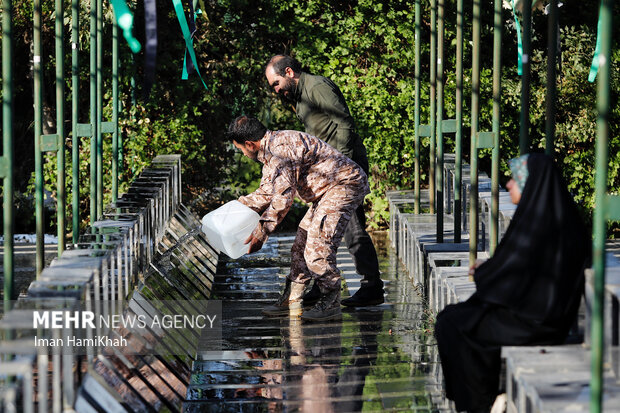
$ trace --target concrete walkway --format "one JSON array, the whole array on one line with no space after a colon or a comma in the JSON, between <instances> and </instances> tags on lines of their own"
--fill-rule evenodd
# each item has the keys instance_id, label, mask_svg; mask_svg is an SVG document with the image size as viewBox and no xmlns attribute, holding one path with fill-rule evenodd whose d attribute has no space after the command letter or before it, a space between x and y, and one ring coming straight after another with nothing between
<instances>
[{"instance_id":1,"label":"concrete walkway","mask_svg":"<svg viewBox=\"0 0 620 413\"><path fill-rule=\"evenodd\" d=\"M214 299L223 301L223 352L200 352L194 366L184 412L235 411L251 412L276 411L332 412L384 411L450 411L432 403L443 400L437 380L438 366L434 340L428 331L433 321L429 319L425 303L404 272L400 272L394 253L381 254L381 267L386 286L386 303L380 306L343 312L342 320L319 323L301 322L297 315L278 318L264 317L260 312L261 308L276 299L290 262L290 248L294 237L283 235L271 238L261 252L239 260L220 263L215 279ZM355 272L351 258L346 249L342 247L338 254L339 266L343 273L343 298L359 288L360 278Z\"/></svg>"}]
</instances>

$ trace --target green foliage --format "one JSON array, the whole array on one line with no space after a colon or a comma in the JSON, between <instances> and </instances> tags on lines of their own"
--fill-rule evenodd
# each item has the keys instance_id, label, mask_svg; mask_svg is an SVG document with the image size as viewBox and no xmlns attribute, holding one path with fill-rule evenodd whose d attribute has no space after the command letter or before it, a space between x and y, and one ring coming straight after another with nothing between
<instances>
[{"instance_id":1,"label":"green foliage","mask_svg":"<svg viewBox=\"0 0 620 413\"><path fill-rule=\"evenodd\" d=\"M205 90L195 73L186 81L180 80L185 46L170 1L157 0L159 41L155 85L147 96L143 88L143 52L132 57L125 44L121 43L120 97L121 101L120 126L124 158L121 179L125 187L157 154L178 153L183 155L185 201L190 201L204 195L215 199L205 209L257 188L261 165L242 158L223 137L228 123L241 113L259 117L272 129L303 129L292 110L271 93L264 78L264 66L273 54L291 53L312 73L330 77L340 86L367 147L371 170L371 194L367 199L370 225L377 227L385 226L388 212L384 194L387 189L413 188L414 172L414 6L409 0L380 1L360 0L354 2L317 0L209 0L200 3L204 9L197 19L194 43L202 76L209 88ZM594 47L597 5L591 0L563 6L561 19L562 61L559 79L555 155L577 201L589 212L593 207L594 145L596 127L595 86L586 80ZM507 176L506 160L518 154L521 83L516 73L516 35L510 14L505 10L502 46L501 171ZM533 15L532 94L530 107L532 147L541 148L545 146L546 17L537 11ZM32 79L29 70L20 70L15 74L16 106L23 109L16 114L16 153L24 154L16 179L22 192L33 168ZM492 7L482 9L480 130L490 130L492 121ZM620 191L620 106L618 100L620 73L617 69L619 28L616 24L612 77L612 101L609 184L612 191ZM455 4L446 4L445 118L455 117ZM429 71L430 5L422 2L421 124L429 123L430 109ZM88 2L82 3L80 36L80 122L89 122L88 54ZM463 155L469 155L471 79L471 29L468 22L464 35ZM14 1L15 51L29 51L32 39L32 2L18 0ZM86 137L80 144L80 203L82 220L88 217L88 186L91 148ZM53 1L44 0L43 55L53 52ZM54 114L53 58L45 59L45 113ZM105 97L104 120L111 120L111 92L110 49L106 45L103 74ZM45 178L48 190L55 196L55 156L46 154ZM422 138L420 162L423 187L428 178L429 138ZM106 135L104 158L105 188L110 188L111 139ZM31 52L15 53L16 68L30 67ZM490 174L489 151L481 151L480 167ZM454 136L446 136L445 152L454 151ZM135 24L136 35L144 45L143 24ZM67 182L71 186L70 145L68 141ZM143 7L136 7L136 22L143 21ZM104 25L104 39L111 39L110 25ZM471 9L466 7L464 21L471 22ZM68 39L70 16L65 16L65 29ZM66 62L70 62L70 48L66 48ZM65 118L72 116L67 105Z\"/></svg>"},{"instance_id":2,"label":"green foliage","mask_svg":"<svg viewBox=\"0 0 620 413\"><path fill-rule=\"evenodd\" d=\"M575 199L588 216L594 207L595 144L596 136L596 83L587 83L595 40L595 34L592 28L583 25L577 26L563 27L561 31L562 45L561 68L557 85L558 89L558 98L556 106L556 134L554 142L554 154L562 171L569 188ZM544 150L546 143L545 131L546 115L546 73L547 57L539 50L534 53L532 60L532 80L530 112L532 147ZM503 80L506 99L502 118L503 140L512 143L508 148L508 156L503 156L504 160L517 154L518 145L514 137L519 133L518 117L520 109L521 86L515 78ZM612 107L612 114L610 118L610 139L609 144L610 164L608 182L610 192L617 192L620 188L620 174L618 168L620 148L620 110L616 102ZM620 85L620 74L614 70L611 81L612 99L617 102ZM620 52L615 49L613 61L619 62Z\"/></svg>"},{"instance_id":3,"label":"green foliage","mask_svg":"<svg viewBox=\"0 0 620 413\"><path fill-rule=\"evenodd\" d=\"M289 33L296 33L296 43L293 48L294 54L311 72L332 78L340 87L346 98L360 134L364 139L371 167L370 223L375 227L382 226L387 222L388 213L384 193L386 189L397 187L409 187L413 185L414 145L413 96L414 57L412 48L414 41L414 13L409 1L396 1L379 3L371 1L360 1L353 5L323 1L312 2L292 1L283 5L283 10L295 12L295 18L289 26ZM428 151L423 151L423 164L427 164ZM427 106L422 107L422 116L427 116ZM428 97L425 85L421 95Z\"/></svg>"}]
</instances>

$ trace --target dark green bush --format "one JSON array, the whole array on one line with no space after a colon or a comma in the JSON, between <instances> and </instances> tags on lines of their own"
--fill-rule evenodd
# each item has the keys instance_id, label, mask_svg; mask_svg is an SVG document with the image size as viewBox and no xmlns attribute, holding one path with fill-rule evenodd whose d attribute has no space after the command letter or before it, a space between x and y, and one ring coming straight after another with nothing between
<instances>
[{"instance_id":1,"label":"dark green bush","mask_svg":"<svg viewBox=\"0 0 620 413\"><path fill-rule=\"evenodd\" d=\"M123 190L156 153L182 153L184 169L184 193L186 201L207 209L257 187L261 166L240 158L222 137L228 123L239 114L257 115L272 129L302 129L293 112L271 93L264 79L264 66L272 54L289 53L298 58L309 71L332 78L341 87L369 152L372 194L368 198L370 222L375 228L386 225L387 207L383 192L391 188L413 188L414 144L414 10L412 1L400 0L385 1L215 0L201 2L202 14L198 15L195 45L200 69L208 88L204 89L195 73L186 81L180 80L184 43L170 1L158 0L159 45L156 83L147 97L143 88L143 52L132 58L125 44L121 46L121 133L124 144ZM555 153L576 200L589 212L593 207L594 144L596 127L595 86L586 82L594 45L598 2L588 1L561 7L562 62L558 82L557 137L554 143ZM520 98L520 80L516 73L516 37L510 13L506 10L502 48L503 74L501 155L504 178L508 173L505 161L518 153ZM541 148L545 145L546 16L535 11L532 65L531 135L533 148ZM17 99L26 110L17 112L16 125L20 151L24 153L19 189L24 192L26 179L32 170L32 112L27 98L31 95L32 82L29 71L16 72ZM609 185L612 192L620 190L620 122L618 52L619 28L616 24L612 79L612 100ZM492 7L483 8L480 128L485 131L491 128ZM445 117L454 117L455 75L455 5L446 5ZM421 123L429 122L429 5L423 1ZM465 29L465 54L463 154L469 158L471 66L470 25ZM88 121L88 23L85 9L82 14L81 49L80 121ZM32 4L21 0L16 2L15 31L16 50L30 50ZM83 139L80 152L82 218L88 217L89 143ZM45 0L44 50L49 54L53 49L51 0ZM105 49L105 120L110 119L110 49ZM423 138L421 152L423 185L428 181L429 139ZM48 58L45 92L47 109L53 102L52 66ZM55 157L47 156L46 183L53 194ZM141 3L136 9L136 36L143 40L143 13ZM106 138L105 188L110 188L110 141ZM489 151L481 151L480 167L490 172ZM17 53L16 64L28 68L28 53ZM446 136L446 153L454 150L454 137ZM465 22L471 20L471 4L465 9ZM106 40L110 38L109 24L105 29ZM66 174L70 185L70 166ZM130 85L134 76L137 87Z\"/></svg>"}]
</instances>

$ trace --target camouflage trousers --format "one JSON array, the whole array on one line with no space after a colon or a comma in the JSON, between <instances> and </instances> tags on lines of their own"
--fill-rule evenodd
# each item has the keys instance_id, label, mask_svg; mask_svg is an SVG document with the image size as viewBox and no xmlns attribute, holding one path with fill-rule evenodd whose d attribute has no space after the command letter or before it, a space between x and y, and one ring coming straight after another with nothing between
<instances>
[{"instance_id":1,"label":"camouflage trousers","mask_svg":"<svg viewBox=\"0 0 620 413\"><path fill-rule=\"evenodd\" d=\"M314 278L322 292L340 288L340 272L336 265L336 253L350 219L355 210L362 202L366 194L363 187L352 186L337 186L327 192L319 200L314 202L300 223L295 240L291 249L291 269L288 277L291 281L299 283L306 283Z\"/></svg>"}]
</instances>

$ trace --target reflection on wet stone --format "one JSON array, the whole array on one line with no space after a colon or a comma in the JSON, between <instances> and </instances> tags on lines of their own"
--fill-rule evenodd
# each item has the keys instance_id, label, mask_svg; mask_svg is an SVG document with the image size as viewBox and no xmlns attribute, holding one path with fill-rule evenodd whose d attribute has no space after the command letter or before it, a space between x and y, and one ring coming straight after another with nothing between
<instances>
[{"instance_id":1,"label":"reflection on wet stone","mask_svg":"<svg viewBox=\"0 0 620 413\"><path fill-rule=\"evenodd\" d=\"M198 358L194 364L184 408L185 412L341 412L410 410L436 412L443 410L433 405L433 400L441 398L441 389L438 383L438 362L431 330L432 321L421 296L399 265L391 249L380 251L381 268L387 291L386 303L376 307L343 310L343 320L317 323L302 322L298 316L272 318L263 316L259 310L276 299L289 268L292 237L282 235L271 238L260 253L245 256L240 260L220 262L213 287L213 296L223 301L223 350L219 352L198 351ZM353 274L351 259L344 249L339 254L339 266L343 271L343 296L348 295L347 286L359 285L359 276Z\"/></svg>"}]
</instances>

